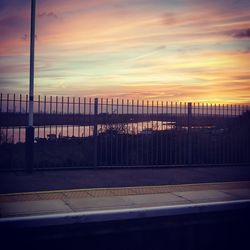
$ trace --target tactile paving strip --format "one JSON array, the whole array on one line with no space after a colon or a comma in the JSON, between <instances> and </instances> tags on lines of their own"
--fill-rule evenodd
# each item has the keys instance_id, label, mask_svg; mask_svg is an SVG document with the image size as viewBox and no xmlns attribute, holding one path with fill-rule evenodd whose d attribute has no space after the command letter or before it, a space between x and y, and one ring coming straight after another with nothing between
<instances>
[{"instance_id":1,"label":"tactile paving strip","mask_svg":"<svg viewBox=\"0 0 250 250\"><path fill-rule=\"evenodd\" d=\"M101 188L70 190L61 190L45 192L32 192L28 193L8 194L4 194L0 195L0 202L10 202L23 201L46 200L61 200L69 198L75 198L73 199L88 197L101 197L118 196L150 194L154 194L174 192L194 191L209 190L216 190L239 189L250 189L250 181L244 181L242 182L234 182L212 183L186 184L178 185L147 186L135 187L113 188Z\"/></svg>"},{"instance_id":2,"label":"tactile paving strip","mask_svg":"<svg viewBox=\"0 0 250 250\"><path fill-rule=\"evenodd\" d=\"M94 189L92 190L88 190L87 193L92 197L100 197L113 196L112 192L110 191L113 189Z\"/></svg>"},{"instance_id":3,"label":"tactile paving strip","mask_svg":"<svg viewBox=\"0 0 250 250\"><path fill-rule=\"evenodd\" d=\"M86 191L67 191L69 192L64 192L64 194L66 197L67 198L76 199L80 198L93 197Z\"/></svg>"},{"instance_id":4,"label":"tactile paving strip","mask_svg":"<svg viewBox=\"0 0 250 250\"><path fill-rule=\"evenodd\" d=\"M62 192L50 192L46 193L42 193L38 194L38 195L41 201L42 200L53 200L60 199L60 200L65 198L65 194Z\"/></svg>"},{"instance_id":5,"label":"tactile paving strip","mask_svg":"<svg viewBox=\"0 0 250 250\"><path fill-rule=\"evenodd\" d=\"M132 188L115 188L117 189L113 189L109 191L111 192L113 196L122 196L131 195L135 195L136 193L136 191Z\"/></svg>"},{"instance_id":6,"label":"tactile paving strip","mask_svg":"<svg viewBox=\"0 0 250 250\"><path fill-rule=\"evenodd\" d=\"M13 194L7 195L0 195L0 202L12 202L25 201L29 201L40 200L40 198L38 194L34 193L30 194L25 194L21 195L19 194L11 195Z\"/></svg>"}]
</instances>

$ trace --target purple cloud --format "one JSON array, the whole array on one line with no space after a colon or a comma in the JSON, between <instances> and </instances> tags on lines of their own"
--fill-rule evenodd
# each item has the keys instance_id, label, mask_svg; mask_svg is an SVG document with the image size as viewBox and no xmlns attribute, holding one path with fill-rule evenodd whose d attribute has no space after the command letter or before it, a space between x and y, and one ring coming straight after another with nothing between
<instances>
[{"instance_id":1,"label":"purple cloud","mask_svg":"<svg viewBox=\"0 0 250 250\"><path fill-rule=\"evenodd\" d=\"M27 41L28 40L28 36L29 35L25 34L20 38L24 41Z\"/></svg>"},{"instance_id":2,"label":"purple cloud","mask_svg":"<svg viewBox=\"0 0 250 250\"><path fill-rule=\"evenodd\" d=\"M13 15L15 16L10 16L2 18L0 21L0 33L2 37L2 38L13 37L17 35L19 36L21 32L21 34L27 30L29 26L29 19L24 15Z\"/></svg>"},{"instance_id":3,"label":"purple cloud","mask_svg":"<svg viewBox=\"0 0 250 250\"><path fill-rule=\"evenodd\" d=\"M238 31L233 34L233 37L238 38L250 38L250 28L248 29Z\"/></svg>"},{"instance_id":4,"label":"purple cloud","mask_svg":"<svg viewBox=\"0 0 250 250\"><path fill-rule=\"evenodd\" d=\"M43 12L37 15L39 16L37 17L41 18L46 17L53 18L57 19L59 17L53 12Z\"/></svg>"}]
</instances>

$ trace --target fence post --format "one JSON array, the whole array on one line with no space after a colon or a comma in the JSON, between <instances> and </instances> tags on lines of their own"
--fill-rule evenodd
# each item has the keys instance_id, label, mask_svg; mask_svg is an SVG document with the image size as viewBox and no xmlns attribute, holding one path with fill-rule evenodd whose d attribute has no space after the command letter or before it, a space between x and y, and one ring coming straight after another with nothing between
<instances>
[{"instance_id":1,"label":"fence post","mask_svg":"<svg viewBox=\"0 0 250 250\"><path fill-rule=\"evenodd\" d=\"M191 136L192 122L192 104L190 101L188 104L188 123L187 140L187 145L188 161L188 165L192 164L192 140Z\"/></svg>"},{"instance_id":2,"label":"fence post","mask_svg":"<svg viewBox=\"0 0 250 250\"><path fill-rule=\"evenodd\" d=\"M98 115L98 98L95 98L94 101L94 129L93 133L94 145L93 166L96 167L97 165L97 160L98 154L97 149L98 151L97 138L97 127L98 123L97 119Z\"/></svg>"},{"instance_id":3,"label":"fence post","mask_svg":"<svg viewBox=\"0 0 250 250\"><path fill-rule=\"evenodd\" d=\"M32 173L33 169L34 157L34 128L33 126L29 126L27 127L26 128L26 134L25 157L25 162L26 164L25 169L27 173Z\"/></svg>"}]
</instances>

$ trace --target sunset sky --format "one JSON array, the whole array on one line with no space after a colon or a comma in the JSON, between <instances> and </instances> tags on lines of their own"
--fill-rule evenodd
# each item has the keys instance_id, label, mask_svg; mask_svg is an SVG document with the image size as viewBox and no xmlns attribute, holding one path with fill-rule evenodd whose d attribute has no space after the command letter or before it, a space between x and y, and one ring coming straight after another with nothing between
<instances>
[{"instance_id":1,"label":"sunset sky","mask_svg":"<svg viewBox=\"0 0 250 250\"><path fill-rule=\"evenodd\" d=\"M35 94L47 95L93 96L138 99L180 101L188 101L224 103L250 103L250 0L212 0L208 1L196 0L43 0L37 0ZM8 93L28 93L30 0L0 0L0 92Z\"/></svg>"}]
</instances>

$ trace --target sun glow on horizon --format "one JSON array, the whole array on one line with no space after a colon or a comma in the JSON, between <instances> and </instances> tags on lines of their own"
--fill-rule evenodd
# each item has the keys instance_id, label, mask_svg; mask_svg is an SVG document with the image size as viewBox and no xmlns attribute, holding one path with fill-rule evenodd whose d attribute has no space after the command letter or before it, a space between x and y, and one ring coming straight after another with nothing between
<instances>
[{"instance_id":1,"label":"sun glow on horizon","mask_svg":"<svg viewBox=\"0 0 250 250\"><path fill-rule=\"evenodd\" d=\"M250 66L249 62L250 48L249 40L250 36L250 2L246 0L235 1L213 0L208 2L193 0L163 1L133 0L116 1L112 0L74 1L44 1L37 1L37 33L36 46L35 91L36 95L61 95L117 98L147 100L220 103L250 103ZM10 0L1 2L0 32L1 36L0 57L0 92L10 92L27 93L28 85L29 59L29 1Z\"/></svg>"}]
</instances>

